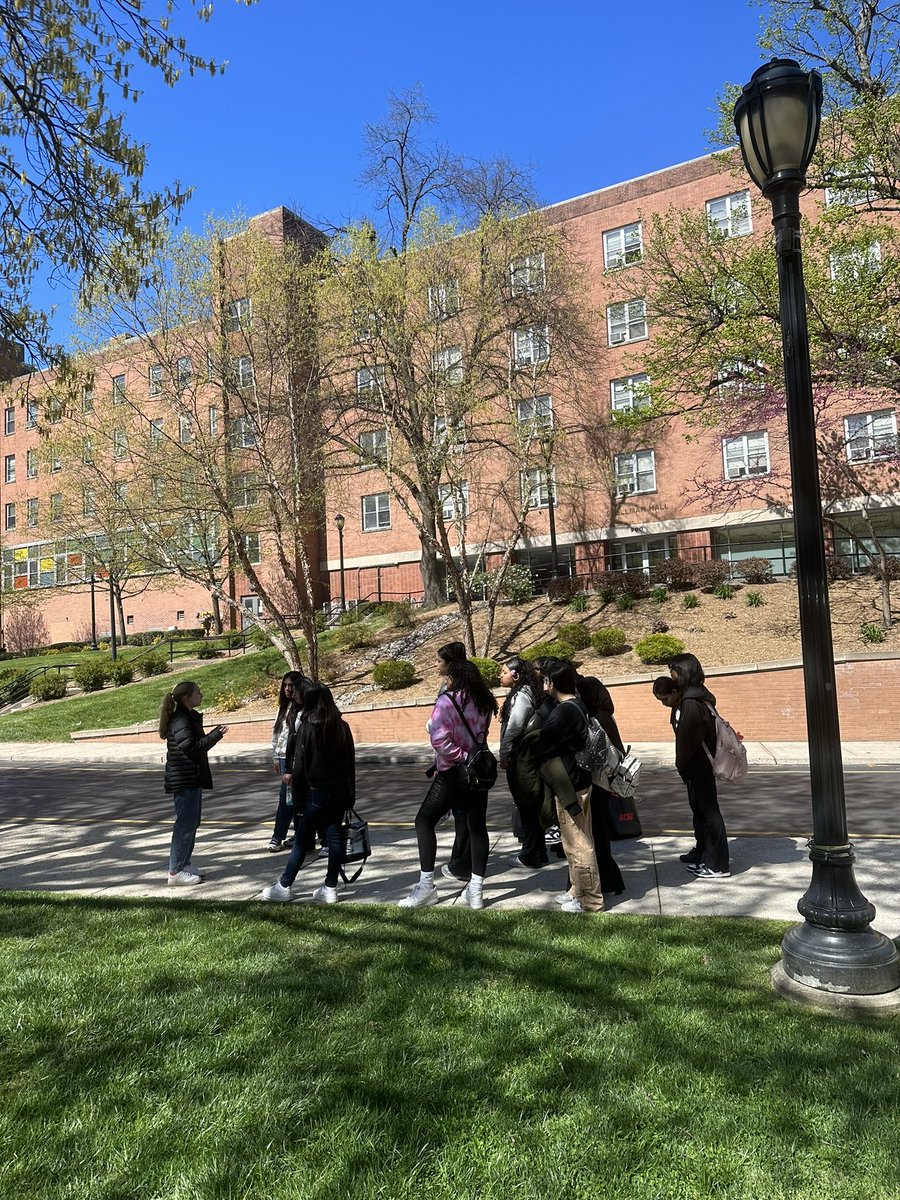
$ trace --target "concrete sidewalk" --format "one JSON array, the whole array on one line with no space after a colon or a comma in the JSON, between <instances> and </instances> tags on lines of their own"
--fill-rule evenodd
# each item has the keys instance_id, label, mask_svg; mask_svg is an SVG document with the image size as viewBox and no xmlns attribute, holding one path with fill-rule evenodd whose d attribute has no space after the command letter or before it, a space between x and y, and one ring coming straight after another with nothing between
<instances>
[{"instance_id":1,"label":"concrete sidewalk","mask_svg":"<svg viewBox=\"0 0 900 1200\"><path fill-rule=\"evenodd\" d=\"M79 742L64 743L0 742L0 762L75 764L113 764L162 765L165 753L163 743L122 744ZM434 756L427 743L384 743L357 746L357 762L371 764L430 763ZM842 745L844 766L850 769L871 766L900 765L900 741L894 742L847 742ZM807 766L809 761L808 743L748 743L746 744L750 766ZM213 763L268 764L270 760L269 744L229 742L226 738L210 751ZM634 743L631 748L647 766L673 766L674 749L672 741L658 743Z\"/></svg>"}]
</instances>

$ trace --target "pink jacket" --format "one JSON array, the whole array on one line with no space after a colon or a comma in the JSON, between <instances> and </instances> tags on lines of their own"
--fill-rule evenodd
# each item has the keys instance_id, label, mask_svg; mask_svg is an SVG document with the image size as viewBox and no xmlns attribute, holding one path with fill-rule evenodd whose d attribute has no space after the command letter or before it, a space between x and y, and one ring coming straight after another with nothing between
<instances>
[{"instance_id":1,"label":"pink jacket","mask_svg":"<svg viewBox=\"0 0 900 1200\"><path fill-rule=\"evenodd\" d=\"M447 770L455 765L464 763L472 747L472 740L449 694L445 692L436 699L430 721L430 740L435 752L437 771ZM455 698L462 708L469 725L478 738L484 738L490 718L479 713L472 700L461 692L455 694Z\"/></svg>"}]
</instances>

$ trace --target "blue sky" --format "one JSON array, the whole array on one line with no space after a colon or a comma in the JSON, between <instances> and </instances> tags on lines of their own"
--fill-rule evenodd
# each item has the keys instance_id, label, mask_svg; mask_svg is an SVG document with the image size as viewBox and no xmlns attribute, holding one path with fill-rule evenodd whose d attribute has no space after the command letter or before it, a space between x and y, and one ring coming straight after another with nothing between
<instances>
[{"instance_id":1,"label":"blue sky","mask_svg":"<svg viewBox=\"0 0 900 1200\"><path fill-rule=\"evenodd\" d=\"M152 184L178 180L195 188L183 221L200 229L205 213L260 212L285 203L311 220L338 224L365 212L368 200L360 185L363 125L385 114L388 94L420 82L439 120L439 135L454 151L475 157L505 154L519 164L534 164L539 199L549 204L700 155L709 149L703 131L714 124L714 100L724 81L745 82L762 59L756 43L760 11L741 0L566 0L454 0L453 4L430 5L410 0L386 0L380 5L353 0L311 5L302 0L262 0L250 9L220 0L208 26L184 12L178 26L199 50L230 64L224 77L186 79L170 91L150 76L140 105L129 108L129 129L148 146ZM59 289L48 301L59 305L58 332L65 334L68 299Z\"/></svg>"}]
</instances>

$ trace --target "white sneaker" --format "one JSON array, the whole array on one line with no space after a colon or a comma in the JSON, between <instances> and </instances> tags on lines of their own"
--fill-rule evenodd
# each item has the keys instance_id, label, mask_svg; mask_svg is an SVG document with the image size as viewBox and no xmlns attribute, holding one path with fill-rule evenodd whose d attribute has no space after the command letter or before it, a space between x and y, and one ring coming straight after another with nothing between
<instances>
[{"instance_id":1,"label":"white sneaker","mask_svg":"<svg viewBox=\"0 0 900 1200\"><path fill-rule=\"evenodd\" d=\"M574 897L572 897L567 899L566 903L562 904L560 911L570 913L584 914L586 911L581 904L580 900Z\"/></svg>"},{"instance_id":2,"label":"white sneaker","mask_svg":"<svg viewBox=\"0 0 900 1200\"><path fill-rule=\"evenodd\" d=\"M476 891L472 887L471 883L465 887L460 896L461 902L474 910L478 910L483 909L484 905L483 895L481 890Z\"/></svg>"},{"instance_id":3,"label":"white sneaker","mask_svg":"<svg viewBox=\"0 0 900 1200\"><path fill-rule=\"evenodd\" d=\"M562 905L566 904L574 898L570 892L563 892L554 896L554 900L557 904Z\"/></svg>"},{"instance_id":4,"label":"white sneaker","mask_svg":"<svg viewBox=\"0 0 900 1200\"><path fill-rule=\"evenodd\" d=\"M198 884L202 882L202 876L198 873L190 869L186 868L174 874L169 873L168 878L168 886L189 885Z\"/></svg>"},{"instance_id":5,"label":"white sneaker","mask_svg":"<svg viewBox=\"0 0 900 1200\"><path fill-rule=\"evenodd\" d=\"M437 903L439 899L438 889L433 885L423 881L419 881L408 895L398 902L398 907L411 908L433 905Z\"/></svg>"},{"instance_id":6,"label":"white sneaker","mask_svg":"<svg viewBox=\"0 0 900 1200\"><path fill-rule=\"evenodd\" d=\"M198 876L202 882L205 878L206 872L202 869L189 862L188 862L184 869L189 872Z\"/></svg>"},{"instance_id":7,"label":"white sneaker","mask_svg":"<svg viewBox=\"0 0 900 1200\"><path fill-rule=\"evenodd\" d=\"M312 894L312 901L324 904L336 904L338 901L338 891L336 887L330 887L326 885L322 885L314 890Z\"/></svg>"},{"instance_id":8,"label":"white sneaker","mask_svg":"<svg viewBox=\"0 0 900 1200\"><path fill-rule=\"evenodd\" d=\"M277 881L262 890L261 899L265 901L282 902L287 902L293 900L293 892L291 887L286 887Z\"/></svg>"}]
</instances>

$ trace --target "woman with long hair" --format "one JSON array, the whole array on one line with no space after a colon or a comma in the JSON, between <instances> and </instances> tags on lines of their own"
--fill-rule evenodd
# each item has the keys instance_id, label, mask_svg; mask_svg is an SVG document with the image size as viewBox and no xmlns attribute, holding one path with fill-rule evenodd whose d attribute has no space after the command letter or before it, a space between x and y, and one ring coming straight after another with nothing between
<instances>
[{"instance_id":1,"label":"woman with long hair","mask_svg":"<svg viewBox=\"0 0 900 1200\"><path fill-rule=\"evenodd\" d=\"M597 782L600 772L594 774L589 800L593 839L602 892L620 894L624 891L625 885L621 872L611 853L609 822L608 818L610 798L610 793ZM608 690L597 677L578 677L578 691L589 715L596 718L606 734L610 743L624 756L625 748L614 715L614 703Z\"/></svg>"},{"instance_id":2,"label":"woman with long hair","mask_svg":"<svg viewBox=\"0 0 900 1200\"><path fill-rule=\"evenodd\" d=\"M678 698L672 707L670 721L675 734L675 766L686 786L693 822L695 847L680 859L697 878L712 881L730 877L729 852L725 825L718 803L716 782L709 755L715 753L716 737L714 715L715 697L705 686L705 676L700 662L692 653L682 653L672 658L668 665Z\"/></svg>"},{"instance_id":3,"label":"woman with long hair","mask_svg":"<svg viewBox=\"0 0 900 1200\"><path fill-rule=\"evenodd\" d=\"M283 676L279 692L278 708L272 734L273 769L280 777L280 789L273 833L267 848L274 853L291 844L290 839L286 840L288 830L293 816L296 833L297 809L294 805L287 772L287 748L294 732L294 727L302 698L301 688L306 677L300 671L289 671Z\"/></svg>"},{"instance_id":4,"label":"woman with long hair","mask_svg":"<svg viewBox=\"0 0 900 1200\"><path fill-rule=\"evenodd\" d=\"M513 864L538 870L549 863L544 830L540 820L540 797L535 795L534 786L527 787L518 761L519 751L529 725L542 699L541 692L530 662L518 656L512 656L503 663L500 673L500 685L509 688L500 710L500 733L499 766L506 771L508 785L521 822L522 847Z\"/></svg>"},{"instance_id":5,"label":"woman with long hair","mask_svg":"<svg viewBox=\"0 0 900 1200\"><path fill-rule=\"evenodd\" d=\"M159 722L159 736L166 741L164 790L173 795L175 818L170 851L168 885L190 885L202 882L203 874L191 866L191 857L201 817L202 791L213 787L207 752L227 733L227 725L218 725L208 733L204 732L202 714L196 710L202 701L201 689L192 681L177 683L162 699Z\"/></svg>"},{"instance_id":6,"label":"woman with long hair","mask_svg":"<svg viewBox=\"0 0 900 1200\"><path fill-rule=\"evenodd\" d=\"M291 775L293 781L304 780L306 788L306 800L290 857L280 879L262 891L262 900L283 902L293 900L293 882L309 850L314 847L316 833L323 837L328 848L328 863L324 884L313 891L312 897L317 903L333 904L338 902L337 887L341 863L341 828L345 812L355 803L355 748L352 734L334 700L330 689L317 681L310 686L303 697L302 720L297 737Z\"/></svg>"},{"instance_id":7,"label":"woman with long hair","mask_svg":"<svg viewBox=\"0 0 900 1200\"><path fill-rule=\"evenodd\" d=\"M437 903L439 897L434 881L436 850L436 827L441 818L452 809L465 815L471 844L472 874L462 894L463 902L473 909L483 909L483 884L489 848L486 820L488 792L469 788L462 769L475 742L486 738L491 718L497 714L497 702L472 662L455 660L448 665L448 688L437 697L429 724L429 736L435 755L436 777L442 786L429 790L415 821L420 863L420 878L408 896L399 902L400 907L418 907Z\"/></svg>"},{"instance_id":8,"label":"woman with long hair","mask_svg":"<svg viewBox=\"0 0 900 1200\"><path fill-rule=\"evenodd\" d=\"M470 839L466 813L457 807L451 807L454 826L454 839L448 861L440 868L443 877L464 883L468 883L472 872ZM465 645L460 641L452 641L437 649L435 665L440 681L438 696L447 690L450 663L466 661L467 653ZM431 789L436 793L444 786L442 780L435 774L432 766L432 780ZM430 733L430 721L426 726L426 731Z\"/></svg>"}]
</instances>

